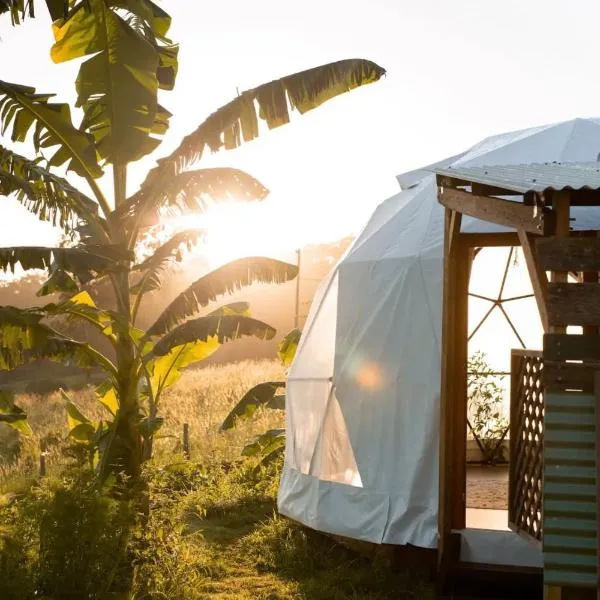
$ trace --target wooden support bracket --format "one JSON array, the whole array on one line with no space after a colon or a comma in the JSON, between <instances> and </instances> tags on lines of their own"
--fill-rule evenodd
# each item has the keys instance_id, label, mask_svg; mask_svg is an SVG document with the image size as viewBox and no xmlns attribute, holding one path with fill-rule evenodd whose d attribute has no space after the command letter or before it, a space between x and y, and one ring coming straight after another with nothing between
<instances>
[{"instance_id":1,"label":"wooden support bracket","mask_svg":"<svg viewBox=\"0 0 600 600\"><path fill-rule=\"evenodd\" d=\"M533 242L533 235L521 229L518 232L519 238L532 285L544 332L548 333L549 327L547 303L548 297L548 283L545 271L541 268L537 253L537 249Z\"/></svg>"},{"instance_id":2,"label":"wooden support bracket","mask_svg":"<svg viewBox=\"0 0 600 600\"><path fill-rule=\"evenodd\" d=\"M504 200L492 197L475 195L464 191L451 188L441 188L438 192L438 201L447 208L480 219L502 225L524 230L529 233L540 235L547 235L554 231L554 215L552 211L542 207L526 205L520 202Z\"/></svg>"}]
</instances>

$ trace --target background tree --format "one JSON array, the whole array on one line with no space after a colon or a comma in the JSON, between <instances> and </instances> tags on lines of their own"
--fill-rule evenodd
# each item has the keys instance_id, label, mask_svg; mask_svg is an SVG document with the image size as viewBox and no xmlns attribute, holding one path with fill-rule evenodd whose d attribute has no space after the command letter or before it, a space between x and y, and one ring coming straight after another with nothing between
<instances>
[{"instance_id":1,"label":"background tree","mask_svg":"<svg viewBox=\"0 0 600 600\"><path fill-rule=\"evenodd\" d=\"M261 257L236 260L199 279L179 294L145 332L135 325L145 295L160 288L164 270L181 257L182 250L200 241L204 233L196 230L180 231L145 258L139 256L139 241L158 225L166 212L171 216L205 211L212 203L231 200L261 201L269 191L250 175L233 168L192 169L207 150L231 149L258 136L260 120L272 129L288 122L291 108L303 113L340 94L379 79L385 71L369 60L344 60L298 73L250 89L213 113L168 156L159 160L137 192L127 198L127 167L154 151L168 128L171 115L159 102L159 90L173 90L178 68L178 46L167 39L171 17L151 0L88 0L61 2L48 1L55 41L50 54L56 63L82 58L75 86L82 119L74 125L70 107L31 87L0 81L0 126L13 142L32 142L34 157L30 159L0 145L0 195L12 194L40 218L60 226L73 239L72 245L53 248L12 247L0 249L0 269L46 269L49 277L38 293L42 296L59 292L67 299L31 309L0 306L0 369L13 369L26 362L43 358L102 368L107 381L98 388L98 400L107 408L107 420L92 424L71 402L68 409L71 436L90 447L90 456L103 474L117 470L135 478L159 424L158 409L161 395L184 368L206 358L224 342L246 336L273 338L275 329L250 317L246 303L230 304L197 319L197 313L220 296L256 282L279 283L296 277L296 266ZM84 322L98 330L111 349L105 352L60 331L61 318ZM0 12L9 12L15 22L32 11L33 3L3 0ZM101 282L110 285L113 301L99 307L85 287ZM7 401L5 421L22 424L17 407ZM88 190L79 190L64 175L64 168L83 178ZM112 178L112 198L104 193L98 181L104 176Z\"/></svg>"}]
</instances>

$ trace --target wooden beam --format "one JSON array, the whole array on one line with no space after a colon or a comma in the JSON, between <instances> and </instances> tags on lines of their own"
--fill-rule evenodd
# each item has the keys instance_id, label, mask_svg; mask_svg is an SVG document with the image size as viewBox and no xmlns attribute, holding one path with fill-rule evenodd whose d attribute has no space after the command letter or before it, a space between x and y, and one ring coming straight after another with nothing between
<instances>
[{"instance_id":1,"label":"wooden beam","mask_svg":"<svg viewBox=\"0 0 600 600\"><path fill-rule=\"evenodd\" d=\"M549 332L549 325L547 304L548 294L548 283L545 271L541 268L536 249L533 243L532 234L528 233L523 230L519 230L518 234L534 293L540 317L544 332Z\"/></svg>"},{"instance_id":2,"label":"wooden beam","mask_svg":"<svg viewBox=\"0 0 600 600\"><path fill-rule=\"evenodd\" d=\"M555 234L556 238L568 238L570 230L570 195L568 191L558 191L552 194L552 203L555 214ZM553 283L568 282L568 270L564 271L551 270L550 281ZM566 331L565 323L561 323L561 318L556 322L553 321L554 314L551 318L549 311L549 323L550 327L549 331L558 333Z\"/></svg>"},{"instance_id":3,"label":"wooden beam","mask_svg":"<svg viewBox=\"0 0 600 600\"><path fill-rule=\"evenodd\" d=\"M596 272L600 271L600 238L592 237L568 237L556 238L550 237L548 238L538 238L535 243L541 267L545 270Z\"/></svg>"},{"instance_id":4,"label":"wooden beam","mask_svg":"<svg viewBox=\"0 0 600 600\"><path fill-rule=\"evenodd\" d=\"M440 187L457 189L470 187L472 194L488 196L486 195L503 196L522 196L524 195L520 192L486 184L484 184L467 180L443 175L437 175L437 185Z\"/></svg>"},{"instance_id":5,"label":"wooden beam","mask_svg":"<svg viewBox=\"0 0 600 600\"><path fill-rule=\"evenodd\" d=\"M596 362L600 363L600 339L595 335L575 335L562 333L564 334L548 334L544 335L544 359L550 361L573 361Z\"/></svg>"},{"instance_id":6,"label":"wooden beam","mask_svg":"<svg viewBox=\"0 0 600 600\"><path fill-rule=\"evenodd\" d=\"M471 190L473 194L487 196L491 195L498 196L522 196L522 193L512 190L506 190L506 189L494 186L472 182L471 185Z\"/></svg>"},{"instance_id":7,"label":"wooden beam","mask_svg":"<svg viewBox=\"0 0 600 600\"><path fill-rule=\"evenodd\" d=\"M596 541L597 563L597 583L596 590L597 598L600 598L600 371L596 370L594 374L595 413L595 427L596 473Z\"/></svg>"},{"instance_id":8,"label":"wooden beam","mask_svg":"<svg viewBox=\"0 0 600 600\"><path fill-rule=\"evenodd\" d=\"M463 243L469 247L511 247L520 245L520 241L516 232L502 232L470 233L463 232L460 234Z\"/></svg>"},{"instance_id":9,"label":"wooden beam","mask_svg":"<svg viewBox=\"0 0 600 600\"><path fill-rule=\"evenodd\" d=\"M581 372L561 372L559 367L547 361L544 355L543 388L545 394L554 390L563 390L567 388L576 388L585 387L584 382L577 380ZM553 192L552 197L552 205L555 212L555 232L556 238L568 238L570 229L570 198L568 192ZM557 324L551 313L550 299L551 293L549 284L548 291L548 311L549 331L553 333L566 333L566 328L561 326L562 316ZM544 600L560 600L562 596L562 587L553 585L544 585ZM552 271L550 275L550 281L554 283L568 281L568 271L558 272Z\"/></svg>"},{"instance_id":10,"label":"wooden beam","mask_svg":"<svg viewBox=\"0 0 600 600\"><path fill-rule=\"evenodd\" d=\"M590 326L600 326L600 285L596 283L562 283L548 283L548 319L550 325L563 330L567 325Z\"/></svg>"},{"instance_id":11,"label":"wooden beam","mask_svg":"<svg viewBox=\"0 0 600 600\"><path fill-rule=\"evenodd\" d=\"M571 206L600 206L600 190L582 189L580 190L571 190Z\"/></svg>"},{"instance_id":12,"label":"wooden beam","mask_svg":"<svg viewBox=\"0 0 600 600\"><path fill-rule=\"evenodd\" d=\"M529 233L540 235L547 235L553 231L554 227L553 213L549 210L542 207L528 206L516 201L509 201L491 197L475 195L460 190L449 188L440 188L438 194L439 202L447 208L461 212L472 217L502 225L524 230Z\"/></svg>"},{"instance_id":13,"label":"wooden beam","mask_svg":"<svg viewBox=\"0 0 600 600\"><path fill-rule=\"evenodd\" d=\"M592 393L594 389L594 364L554 362L545 360L543 376L544 387L545 393L559 393L567 391L580 391L584 393ZM600 363L596 363L595 366L599 369Z\"/></svg>"},{"instance_id":14,"label":"wooden beam","mask_svg":"<svg viewBox=\"0 0 600 600\"><path fill-rule=\"evenodd\" d=\"M582 282L585 283L594 284L598 285L598 271L594 272L585 272L581 273L582 277ZM599 331L598 326L583 326L583 334L587 336L597 336ZM600 265L598 269L600 271Z\"/></svg>"},{"instance_id":15,"label":"wooden beam","mask_svg":"<svg viewBox=\"0 0 600 600\"><path fill-rule=\"evenodd\" d=\"M466 498L466 440L467 418L467 351L469 254L471 250L462 240L460 229L462 215L446 208L445 220L442 340L442 365L440 419L439 522L439 558L441 566L449 559L451 531L465 528Z\"/></svg>"},{"instance_id":16,"label":"wooden beam","mask_svg":"<svg viewBox=\"0 0 600 600\"><path fill-rule=\"evenodd\" d=\"M448 236L445 237L446 252L451 256L453 248L457 243L460 236L460 231L462 220L462 214L452 210L449 216L450 221L448 225Z\"/></svg>"}]
</instances>

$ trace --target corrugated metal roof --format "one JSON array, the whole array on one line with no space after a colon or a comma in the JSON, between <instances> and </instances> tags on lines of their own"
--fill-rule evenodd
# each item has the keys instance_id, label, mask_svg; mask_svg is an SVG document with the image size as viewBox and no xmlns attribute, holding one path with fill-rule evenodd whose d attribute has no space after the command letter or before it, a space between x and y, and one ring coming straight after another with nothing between
<instances>
[{"instance_id":1,"label":"corrugated metal roof","mask_svg":"<svg viewBox=\"0 0 600 600\"><path fill-rule=\"evenodd\" d=\"M567 163L563 162L548 162L539 164L503 165L476 167L450 166L445 168L437 167L432 169L436 174L492 186L521 193L532 192L543 192L547 190L578 190L585 189L600 190L600 162Z\"/></svg>"}]
</instances>

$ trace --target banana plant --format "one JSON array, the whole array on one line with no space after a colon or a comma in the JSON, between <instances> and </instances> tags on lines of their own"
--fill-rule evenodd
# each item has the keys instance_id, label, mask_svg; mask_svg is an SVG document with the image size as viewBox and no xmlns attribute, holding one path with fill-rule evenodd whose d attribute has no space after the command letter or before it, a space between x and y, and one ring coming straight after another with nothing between
<instances>
[{"instance_id":1,"label":"banana plant","mask_svg":"<svg viewBox=\"0 0 600 600\"><path fill-rule=\"evenodd\" d=\"M286 385L286 381L272 381L261 383L250 389L234 407L223 422L220 428L222 432L235 428L238 423L252 418L259 408L275 410L285 410L286 398L284 392ZM246 444L242 451L242 456L253 457L259 457L259 465L270 461L280 455L285 446L285 429L278 428L267 431L255 437ZM284 367L289 367L294 359L301 336L300 330L294 329L284 337L278 348L278 357Z\"/></svg>"},{"instance_id":2,"label":"banana plant","mask_svg":"<svg viewBox=\"0 0 600 600\"><path fill-rule=\"evenodd\" d=\"M35 17L35 5L34 0L0 0L0 15L8 12L14 25L20 24L24 19ZM46 0L45 3L52 19L58 19L67 15L69 8L70 0Z\"/></svg>"},{"instance_id":3,"label":"banana plant","mask_svg":"<svg viewBox=\"0 0 600 600\"><path fill-rule=\"evenodd\" d=\"M356 87L380 80L385 70L366 59L344 60L300 72L245 91L205 119L170 154L159 159L137 191L128 195L128 167L158 149L172 116L162 104L162 95L174 88L178 70L178 46L167 37L172 22L167 12L149 0L72 0L48 1L54 38L50 53L55 64L78 59L80 67L75 81L77 118L69 105L54 100L51 93L0 80L0 132L10 140L10 147L0 145L0 196L12 195L39 218L60 227L72 242L66 247L0 247L0 270L43 269L49 275L38 295L60 294L61 301L30 309L0 306L0 369L13 369L33 360L48 359L102 369L106 380L96 392L108 418L94 424L69 403L70 434L97 449L96 463L102 475L122 471L134 481L151 452L151 439L162 422L158 413L163 392L179 378L181 370L206 358L226 342L246 336L268 339L276 335L273 327L250 316L247 305L229 305L201 316L201 311L226 294L255 283L283 283L297 276L297 267L273 259L254 257L237 260L201 277L175 297L147 329L139 325L140 309L160 292L166 271L182 256L183 250L201 242L204 232L195 230L180 231L148 256L141 255L141 242L154 236L164 219L206 211L219 202L264 200L269 191L251 175L234 168L197 168L197 164L207 152L232 149L259 136L259 121L272 128L288 123L291 109L304 113ZM104 339L103 350L60 329L63 322L85 323ZM32 1L2 0L0 9L16 21L30 13ZM112 298L106 305L97 305L91 292L95 285L110 286ZM16 152L23 142L33 154L30 158Z\"/></svg>"},{"instance_id":4,"label":"banana plant","mask_svg":"<svg viewBox=\"0 0 600 600\"><path fill-rule=\"evenodd\" d=\"M14 395L13 393L5 391L0 391L0 423L4 423L24 435L29 436L32 432L30 426L27 421L27 416L25 412L15 404Z\"/></svg>"}]
</instances>

